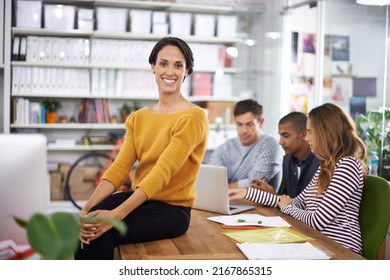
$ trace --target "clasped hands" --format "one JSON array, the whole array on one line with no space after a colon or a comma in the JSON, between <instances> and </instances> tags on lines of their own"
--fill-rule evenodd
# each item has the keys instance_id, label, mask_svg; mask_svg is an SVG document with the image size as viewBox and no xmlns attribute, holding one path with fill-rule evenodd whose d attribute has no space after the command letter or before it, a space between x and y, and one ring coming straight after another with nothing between
<instances>
[{"instance_id":1,"label":"clasped hands","mask_svg":"<svg viewBox=\"0 0 390 280\"><path fill-rule=\"evenodd\" d=\"M104 221L93 221L93 218L106 217L110 217L114 218L113 212L109 210L96 210L88 213L83 209L80 214L80 237L81 247L82 249L84 244L90 244L90 242L99 237L109 230L113 227L111 223ZM92 221L88 220L92 219Z\"/></svg>"}]
</instances>

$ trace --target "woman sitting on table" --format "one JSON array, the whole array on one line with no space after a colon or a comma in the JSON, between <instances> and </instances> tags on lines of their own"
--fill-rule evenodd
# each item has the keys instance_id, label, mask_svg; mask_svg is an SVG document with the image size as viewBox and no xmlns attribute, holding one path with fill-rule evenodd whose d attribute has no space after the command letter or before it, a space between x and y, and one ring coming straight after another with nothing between
<instances>
[{"instance_id":1,"label":"woman sitting on table","mask_svg":"<svg viewBox=\"0 0 390 280\"><path fill-rule=\"evenodd\" d=\"M114 248L122 244L136 243L171 238L184 234L189 227L191 208L195 199L195 183L206 148L208 132L208 121L204 110L186 100L181 93L181 86L185 79L193 70L193 54L186 42L174 37L166 37L157 42L150 54L149 61L158 88L159 100L154 106L141 109L131 114L125 122L126 132L123 145L116 159L105 173L96 189L81 211L81 216L94 217L108 217L124 221L127 226L127 236L122 236L107 222L90 223L82 222L80 232L80 246L74 259L114 259ZM125 180L137 159L138 163L132 183L133 192L115 192Z\"/></svg>"},{"instance_id":2,"label":"woman sitting on table","mask_svg":"<svg viewBox=\"0 0 390 280\"><path fill-rule=\"evenodd\" d=\"M242 198L268 206L279 206L281 211L309 225L349 249L362 255L362 244L360 228L358 218L366 171L364 160L366 153L366 149L362 140L357 136L354 122L348 115L335 105L328 103L311 110L308 116L307 125L307 135L305 140L309 143L312 151L320 161L320 166L311 181L297 197L292 199L287 195L278 196L255 188L250 188L246 190L229 190L230 199Z\"/></svg>"}]
</instances>

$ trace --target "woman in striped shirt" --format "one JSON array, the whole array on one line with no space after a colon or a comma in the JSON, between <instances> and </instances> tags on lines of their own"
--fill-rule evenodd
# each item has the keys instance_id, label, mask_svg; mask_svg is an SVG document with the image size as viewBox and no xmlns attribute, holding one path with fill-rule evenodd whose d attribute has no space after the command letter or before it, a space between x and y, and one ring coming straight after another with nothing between
<instances>
[{"instance_id":1,"label":"woman in striped shirt","mask_svg":"<svg viewBox=\"0 0 390 280\"><path fill-rule=\"evenodd\" d=\"M310 144L312 151L321 162L320 166L311 181L297 197L292 199L287 195L278 196L252 187L247 190L230 190L231 199L244 198L251 201L274 207L279 206L281 211L311 226L347 248L357 253L362 254L362 244L360 228L358 218L366 171L364 161L366 150L364 143L357 135L353 120L335 104L326 103L310 111L307 122L307 135L305 140Z\"/></svg>"}]
</instances>

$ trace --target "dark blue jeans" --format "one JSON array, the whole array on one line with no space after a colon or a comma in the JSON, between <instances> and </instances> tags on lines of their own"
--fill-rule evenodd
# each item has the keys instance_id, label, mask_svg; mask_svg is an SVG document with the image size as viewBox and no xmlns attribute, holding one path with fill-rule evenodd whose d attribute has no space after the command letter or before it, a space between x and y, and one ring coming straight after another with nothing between
<instances>
[{"instance_id":1,"label":"dark blue jeans","mask_svg":"<svg viewBox=\"0 0 390 280\"><path fill-rule=\"evenodd\" d=\"M120 236L116 229L111 229L100 237L95 240L91 241L89 245L84 245L84 249L79 248L75 254L75 260L86 259L90 260L95 259L99 259L104 260L113 259L114 255L114 248L122 244L126 244L143 242L171 238L184 234L188 229L190 222L191 207L174 206L160 201L146 201L123 219L127 226L127 231L126 236ZM93 211L99 209L112 210L125 201L133 192L121 192L112 195L95 206L90 210Z\"/></svg>"}]
</instances>

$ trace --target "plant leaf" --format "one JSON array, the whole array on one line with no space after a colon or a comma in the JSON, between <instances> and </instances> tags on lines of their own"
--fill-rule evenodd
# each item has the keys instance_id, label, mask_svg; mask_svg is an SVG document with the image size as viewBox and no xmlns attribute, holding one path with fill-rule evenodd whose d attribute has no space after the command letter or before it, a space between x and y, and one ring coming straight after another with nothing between
<instances>
[{"instance_id":1,"label":"plant leaf","mask_svg":"<svg viewBox=\"0 0 390 280\"><path fill-rule=\"evenodd\" d=\"M45 259L58 259L60 255L61 247L61 242L58 233L55 229L53 225L47 217L42 214L38 213L33 215L30 219L27 226L27 234L29 242L32 248L37 252Z\"/></svg>"},{"instance_id":2,"label":"plant leaf","mask_svg":"<svg viewBox=\"0 0 390 280\"><path fill-rule=\"evenodd\" d=\"M13 217L14 220L20 227L25 228L27 227L28 221L25 220L21 218L14 216Z\"/></svg>"},{"instance_id":3,"label":"plant leaf","mask_svg":"<svg viewBox=\"0 0 390 280\"><path fill-rule=\"evenodd\" d=\"M77 247L79 240L79 228L76 219L71 215L73 214L67 213L57 212L52 215L51 218L54 227L58 235L61 242L60 244L61 246L60 255L55 258L59 259L70 259L73 255Z\"/></svg>"}]
</instances>

